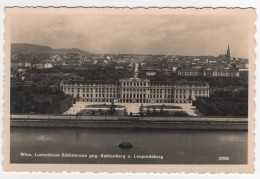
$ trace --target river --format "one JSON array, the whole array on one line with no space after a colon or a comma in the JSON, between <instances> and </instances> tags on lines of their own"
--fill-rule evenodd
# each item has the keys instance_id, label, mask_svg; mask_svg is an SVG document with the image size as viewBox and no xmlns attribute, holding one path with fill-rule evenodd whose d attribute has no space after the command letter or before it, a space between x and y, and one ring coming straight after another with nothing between
<instances>
[{"instance_id":1,"label":"river","mask_svg":"<svg viewBox=\"0 0 260 179\"><path fill-rule=\"evenodd\" d=\"M216 130L212 131L206 130L145 130L101 129L71 128L25 128L11 127L11 163L83 163L88 164L92 163L101 164L247 164L247 131L228 131ZM118 145L125 141L130 142L134 147L128 150L119 148Z\"/></svg>"}]
</instances>

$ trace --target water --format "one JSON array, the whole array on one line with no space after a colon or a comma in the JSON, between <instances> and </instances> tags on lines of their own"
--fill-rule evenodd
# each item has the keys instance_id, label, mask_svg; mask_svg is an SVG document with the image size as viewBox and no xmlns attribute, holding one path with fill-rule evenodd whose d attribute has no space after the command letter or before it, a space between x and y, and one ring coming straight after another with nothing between
<instances>
[{"instance_id":1,"label":"water","mask_svg":"<svg viewBox=\"0 0 260 179\"><path fill-rule=\"evenodd\" d=\"M11 163L77 163L118 164L122 163L129 164L215 164L247 164L247 131L217 131L195 130L144 130L100 129L72 128L17 128L11 128ZM129 142L135 147L129 150L120 149L118 145L125 141ZM125 159L121 158L101 158L101 154L121 155L126 157ZM67 154L86 154L85 157L61 157L62 153ZM133 158L139 155L153 155L164 158L146 158L142 159L138 158ZM50 153L59 155L59 157L36 157L35 152L37 155ZM220 156L229 157L229 160L219 160ZM29 157L21 156L21 153L32 154ZM89 155L93 155L90 159Z\"/></svg>"}]
</instances>

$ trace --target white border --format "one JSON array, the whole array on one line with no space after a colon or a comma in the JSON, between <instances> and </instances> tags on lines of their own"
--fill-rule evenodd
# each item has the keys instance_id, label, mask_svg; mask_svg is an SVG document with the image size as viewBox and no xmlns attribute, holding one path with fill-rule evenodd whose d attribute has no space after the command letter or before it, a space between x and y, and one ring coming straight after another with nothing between
<instances>
[{"instance_id":1,"label":"white border","mask_svg":"<svg viewBox=\"0 0 260 179\"><path fill-rule=\"evenodd\" d=\"M4 53L3 55L4 35L4 7L18 6L22 7L29 6L38 6L45 7L52 6L57 7L62 6L75 7L79 6L98 7L128 7L132 8L137 7L197 7L201 8L204 7L237 7L244 8L251 7L255 8L258 15L256 25L256 41L260 43L260 34L258 30L260 27L260 0L148 0L144 0L140 2L141 0L74 0L0 0L0 60L1 58L0 67L0 104L1 108L0 113L0 118L3 119L3 112L2 108L3 104L3 61ZM195 177L208 178L247 178L260 178L260 139L259 134L260 136L260 110L259 106L260 100L260 72L259 68L260 64L260 60L258 54L260 52L260 48L257 42L256 51L256 99L255 97L256 105L256 111L255 116L256 120L255 125L256 126L255 135L256 146L255 153L255 175L233 175L231 174L227 175L221 174L213 175L203 174L205 175L193 174L186 175L184 174L177 174L173 175L163 174L115 174L110 175L106 174L82 174L78 173L62 174L49 173L45 174L37 173L3 173L2 165L0 165L0 178L46 178L57 178L55 177L72 178L76 177L83 178L121 178L121 177L128 178L142 178L146 177L153 178L170 178L174 177L181 178L191 178ZM0 163L2 163L2 124L2 120L0 123Z\"/></svg>"}]
</instances>

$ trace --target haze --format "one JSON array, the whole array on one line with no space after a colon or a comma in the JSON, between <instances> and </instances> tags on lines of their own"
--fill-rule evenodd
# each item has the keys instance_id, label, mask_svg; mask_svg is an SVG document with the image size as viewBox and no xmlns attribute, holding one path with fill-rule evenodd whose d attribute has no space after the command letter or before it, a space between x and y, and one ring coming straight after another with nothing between
<instances>
[{"instance_id":1,"label":"haze","mask_svg":"<svg viewBox=\"0 0 260 179\"><path fill-rule=\"evenodd\" d=\"M177 15L90 15L86 16L76 15L36 15L33 16L20 14L12 17L11 30L11 39L12 43L25 43L45 45L55 48L78 48L89 52L109 54L154 54L177 55L210 55L217 56L220 54L225 54L229 43L231 52L231 57L248 58L248 21L247 17L235 15L217 15L205 16L197 15L193 16Z\"/></svg>"}]
</instances>

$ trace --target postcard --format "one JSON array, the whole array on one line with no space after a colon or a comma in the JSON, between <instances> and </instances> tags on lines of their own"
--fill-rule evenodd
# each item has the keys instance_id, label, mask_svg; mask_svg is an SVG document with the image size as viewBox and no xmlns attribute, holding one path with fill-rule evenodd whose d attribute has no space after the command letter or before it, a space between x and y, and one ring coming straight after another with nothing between
<instances>
[{"instance_id":1,"label":"postcard","mask_svg":"<svg viewBox=\"0 0 260 179\"><path fill-rule=\"evenodd\" d=\"M254 118L255 106L254 102L255 26L256 15L254 9L197 8L147 8L65 8L22 8L5 8L4 101L3 166L5 171L42 172L96 172L197 173L254 173Z\"/></svg>"}]
</instances>

